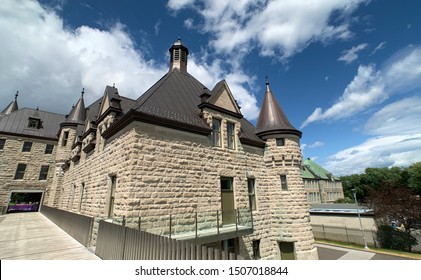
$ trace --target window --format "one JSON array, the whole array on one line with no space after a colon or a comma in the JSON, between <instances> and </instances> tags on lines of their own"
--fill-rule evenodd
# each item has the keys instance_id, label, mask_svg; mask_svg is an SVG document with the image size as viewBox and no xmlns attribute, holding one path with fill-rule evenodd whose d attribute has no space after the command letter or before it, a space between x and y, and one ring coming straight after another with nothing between
<instances>
[{"instance_id":1,"label":"window","mask_svg":"<svg viewBox=\"0 0 421 280\"><path fill-rule=\"evenodd\" d=\"M252 246L253 248L253 259L260 259L260 240L253 240Z\"/></svg>"},{"instance_id":2,"label":"window","mask_svg":"<svg viewBox=\"0 0 421 280\"><path fill-rule=\"evenodd\" d=\"M23 179L24 177L24 175L26 168L27 165L25 164L19 163L17 167L14 179L16 180L17 179Z\"/></svg>"},{"instance_id":3,"label":"window","mask_svg":"<svg viewBox=\"0 0 421 280\"><path fill-rule=\"evenodd\" d=\"M111 176L110 177L110 190L109 197L108 214L108 218L112 218L113 216L114 208L115 192L117 179L115 175Z\"/></svg>"},{"instance_id":4,"label":"window","mask_svg":"<svg viewBox=\"0 0 421 280\"><path fill-rule=\"evenodd\" d=\"M0 139L0 150L3 150L4 148L4 147L6 140L4 139Z\"/></svg>"},{"instance_id":5,"label":"window","mask_svg":"<svg viewBox=\"0 0 421 280\"><path fill-rule=\"evenodd\" d=\"M255 188L255 179L251 178L250 178L248 180L247 178L248 190L249 200L249 204L250 210L256 210L256 205Z\"/></svg>"},{"instance_id":6,"label":"window","mask_svg":"<svg viewBox=\"0 0 421 280\"><path fill-rule=\"evenodd\" d=\"M229 177L221 177L220 181L221 183L221 190L233 190L233 178Z\"/></svg>"},{"instance_id":7,"label":"window","mask_svg":"<svg viewBox=\"0 0 421 280\"><path fill-rule=\"evenodd\" d=\"M46 144L45 153L46 154L52 154L54 147L54 145L50 144Z\"/></svg>"},{"instance_id":8,"label":"window","mask_svg":"<svg viewBox=\"0 0 421 280\"><path fill-rule=\"evenodd\" d=\"M22 152L29 152L31 151L32 143L33 142L29 142L25 141L22 149Z\"/></svg>"},{"instance_id":9,"label":"window","mask_svg":"<svg viewBox=\"0 0 421 280\"><path fill-rule=\"evenodd\" d=\"M234 144L235 136L235 125L232 123L227 122L227 133L228 147L229 149L233 149L235 148Z\"/></svg>"},{"instance_id":10,"label":"window","mask_svg":"<svg viewBox=\"0 0 421 280\"><path fill-rule=\"evenodd\" d=\"M39 176L39 180L46 180L48 176L49 166L47 165L42 165L41 168Z\"/></svg>"},{"instance_id":11,"label":"window","mask_svg":"<svg viewBox=\"0 0 421 280\"><path fill-rule=\"evenodd\" d=\"M285 141L284 138L276 138L276 145L279 146L284 146L285 145Z\"/></svg>"},{"instance_id":12,"label":"window","mask_svg":"<svg viewBox=\"0 0 421 280\"><path fill-rule=\"evenodd\" d=\"M212 131L213 129L212 136L212 145L218 147L222 146L221 145L221 121L217 119L213 119L212 122Z\"/></svg>"},{"instance_id":13,"label":"window","mask_svg":"<svg viewBox=\"0 0 421 280\"><path fill-rule=\"evenodd\" d=\"M30 117L28 120L28 128L33 128L37 129L41 128L41 123L40 119L32 118Z\"/></svg>"},{"instance_id":14,"label":"window","mask_svg":"<svg viewBox=\"0 0 421 280\"><path fill-rule=\"evenodd\" d=\"M69 132L67 131L66 130L63 134L62 142L62 146L66 146L67 144L68 139L69 135Z\"/></svg>"},{"instance_id":15,"label":"window","mask_svg":"<svg viewBox=\"0 0 421 280\"><path fill-rule=\"evenodd\" d=\"M288 190L287 182L287 178L286 175L282 175L280 176L281 182L282 191L283 190Z\"/></svg>"},{"instance_id":16,"label":"window","mask_svg":"<svg viewBox=\"0 0 421 280\"><path fill-rule=\"evenodd\" d=\"M80 193L80 197L78 207L78 212L82 211L81 210L82 202L84 194L85 185L86 184L82 183Z\"/></svg>"}]
</instances>

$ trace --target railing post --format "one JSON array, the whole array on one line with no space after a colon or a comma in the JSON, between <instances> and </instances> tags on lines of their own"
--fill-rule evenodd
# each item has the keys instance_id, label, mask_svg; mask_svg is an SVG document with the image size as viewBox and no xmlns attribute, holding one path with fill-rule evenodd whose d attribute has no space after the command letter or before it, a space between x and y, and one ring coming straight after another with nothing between
<instances>
[{"instance_id":1,"label":"railing post","mask_svg":"<svg viewBox=\"0 0 421 280\"><path fill-rule=\"evenodd\" d=\"M197 211L195 214L195 239L197 245L198 230L197 219Z\"/></svg>"},{"instance_id":2,"label":"railing post","mask_svg":"<svg viewBox=\"0 0 421 280\"><path fill-rule=\"evenodd\" d=\"M138 230L141 231L141 216L139 216L138 219Z\"/></svg>"},{"instance_id":3,"label":"railing post","mask_svg":"<svg viewBox=\"0 0 421 280\"><path fill-rule=\"evenodd\" d=\"M237 208L236 210L235 208L234 213L236 217L235 216L236 226L236 234L238 234L238 212L237 214L238 210Z\"/></svg>"},{"instance_id":4,"label":"railing post","mask_svg":"<svg viewBox=\"0 0 421 280\"><path fill-rule=\"evenodd\" d=\"M169 238L171 238L172 232L172 214L170 214L169 221Z\"/></svg>"},{"instance_id":5,"label":"railing post","mask_svg":"<svg viewBox=\"0 0 421 280\"><path fill-rule=\"evenodd\" d=\"M219 241L220 232L219 225L220 227L219 222L219 210L217 210L217 231L218 239Z\"/></svg>"}]
</instances>

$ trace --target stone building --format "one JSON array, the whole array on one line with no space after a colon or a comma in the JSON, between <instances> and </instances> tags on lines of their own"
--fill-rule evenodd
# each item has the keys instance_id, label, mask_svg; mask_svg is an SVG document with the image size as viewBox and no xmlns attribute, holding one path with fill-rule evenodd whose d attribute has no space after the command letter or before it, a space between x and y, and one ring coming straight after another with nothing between
<instances>
[{"instance_id":1,"label":"stone building","mask_svg":"<svg viewBox=\"0 0 421 280\"><path fill-rule=\"evenodd\" d=\"M291 125L276 100L267 81L265 95L256 127L245 119L225 80L220 81L210 90L187 72L188 50L179 39L170 48L170 70L139 98L135 100L124 97L114 86L107 86L102 97L86 107L84 103L83 93L67 117L61 121L57 131L53 175L44 199L44 204L66 210L100 218L117 220L124 216L127 225L139 227L144 230L223 249L253 259L318 259L311 226L308 205L301 175L302 157L299 145L301 133Z\"/></svg>"},{"instance_id":2,"label":"stone building","mask_svg":"<svg viewBox=\"0 0 421 280\"><path fill-rule=\"evenodd\" d=\"M325 169L308 158L304 162L302 172L302 176L307 197L308 204L321 203L332 203L338 200L344 198L343 188L341 180Z\"/></svg>"},{"instance_id":3,"label":"stone building","mask_svg":"<svg viewBox=\"0 0 421 280\"><path fill-rule=\"evenodd\" d=\"M6 211L5 207L9 206L8 211L20 210L17 207L36 210L42 201L48 186L52 184L55 165L55 154L57 142L57 132L60 126L60 123L64 121L65 116L35 109L31 109L27 108L19 109L17 100L18 94L16 94L15 98L0 114L0 206ZM19 204L12 207L9 202ZM26 194L26 196L17 196L17 194Z\"/></svg>"}]
</instances>

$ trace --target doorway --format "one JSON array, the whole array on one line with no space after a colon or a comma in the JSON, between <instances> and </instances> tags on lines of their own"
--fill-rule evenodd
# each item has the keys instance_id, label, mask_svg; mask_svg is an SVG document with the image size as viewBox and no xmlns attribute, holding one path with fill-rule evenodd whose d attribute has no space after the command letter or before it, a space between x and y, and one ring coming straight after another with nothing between
<instances>
[{"instance_id":1,"label":"doorway","mask_svg":"<svg viewBox=\"0 0 421 280\"><path fill-rule=\"evenodd\" d=\"M220 181L221 191L221 195L222 221L223 225L226 225L235 224L235 212L234 201L233 182L233 178L231 177L221 177Z\"/></svg>"},{"instance_id":2,"label":"doorway","mask_svg":"<svg viewBox=\"0 0 421 280\"><path fill-rule=\"evenodd\" d=\"M281 260L295 260L295 249L294 242L278 242L281 256Z\"/></svg>"},{"instance_id":3,"label":"doorway","mask_svg":"<svg viewBox=\"0 0 421 280\"><path fill-rule=\"evenodd\" d=\"M38 212L43 198L43 191L28 191L22 190L24 191L13 191L10 193L10 197L6 213L30 212Z\"/></svg>"}]
</instances>

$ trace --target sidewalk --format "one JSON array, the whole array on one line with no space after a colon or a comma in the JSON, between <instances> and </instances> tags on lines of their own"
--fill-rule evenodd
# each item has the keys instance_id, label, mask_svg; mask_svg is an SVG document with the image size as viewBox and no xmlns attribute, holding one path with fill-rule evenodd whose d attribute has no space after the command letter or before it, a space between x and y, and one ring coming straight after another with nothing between
<instances>
[{"instance_id":1,"label":"sidewalk","mask_svg":"<svg viewBox=\"0 0 421 280\"><path fill-rule=\"evenodd\" d=\"M0 259L3 260L99 260L99 258L85 247L45 217L40 212L34 212L30 213L17 213L0 216Z\"/></svg>"}]
</instances>

